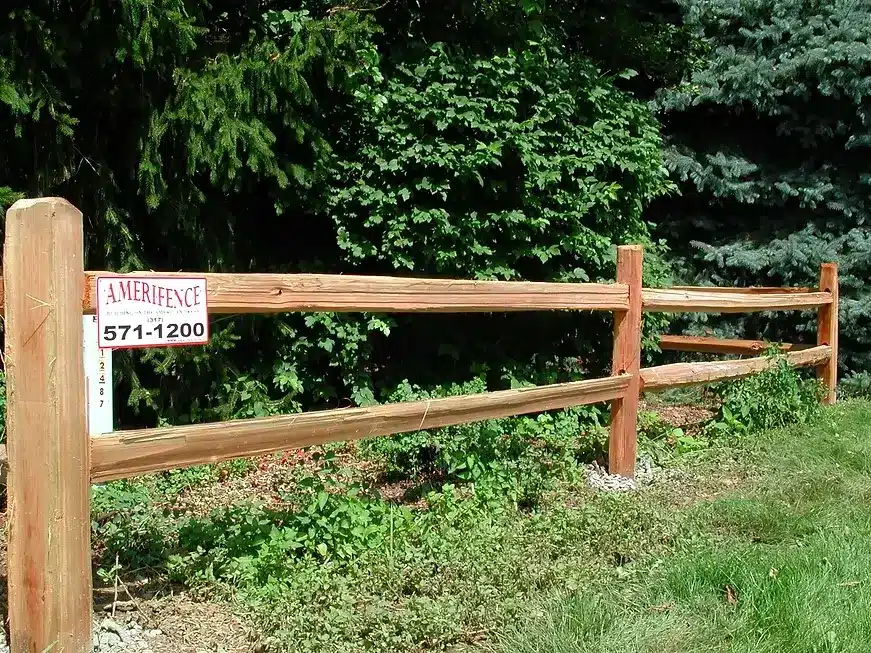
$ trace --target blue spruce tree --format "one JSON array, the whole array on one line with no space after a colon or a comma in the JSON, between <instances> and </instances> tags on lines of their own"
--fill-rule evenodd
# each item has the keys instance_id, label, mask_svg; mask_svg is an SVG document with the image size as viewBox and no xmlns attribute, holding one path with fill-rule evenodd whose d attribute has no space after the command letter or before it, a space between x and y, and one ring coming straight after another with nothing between
<instances>
[{"instance_id":1,"label":"blue spruce tree","mask_svg":"<svg viewBox=\"0 0 871 653\"><path fill-rule=\"evenodd\" d=\"M871 268L871 234L868 227L871 205L871 159L871 4L850 0L681 0L687 23L708 45L694 72L679 85L659 95L655 103L669 135L667 163L681 187L681 195L662 200L655 207L656 220L678 256L679 269L688 280L726 285L804 285L816 282L820 262L834 260L840 264L842 290L841 323L841 372L856 373L871 369L871 331L866 327L871 311L871 294L865 284ZM715 321L713 325L734 335L790 340L798 328L807 340L813 339L814 315L777 315ZM699 330L704 319L694 319L693 328Z\"/></svg>"}]
</instances>

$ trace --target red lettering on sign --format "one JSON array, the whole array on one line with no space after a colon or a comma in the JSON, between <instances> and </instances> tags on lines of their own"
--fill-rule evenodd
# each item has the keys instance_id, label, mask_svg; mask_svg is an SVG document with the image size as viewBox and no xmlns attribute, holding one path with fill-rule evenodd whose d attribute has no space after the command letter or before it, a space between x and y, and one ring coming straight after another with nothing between
<instances>
[{"instance_id":1,"label":"red lettering on sign","mask_svg":"<svg viewBox=\"0 0 871 653\"><path fill-rule=\"evenodd\" d=\"M119 301L130 300L132 299L130 284L131 282L128 280L124 281L120 281L119 284L120 297Z\"/></svg>"},{"instance_id":2,"label":"red lettering on sign","mask_svg":"<svg viewBox=\"0 0 871 653\"><path fill-rule=\"evenodd\" d=\"M139 302L172 309L197 307L203 304L205 300L203 288L198 285L179 289L156 284L143 279L116 279L108 282L105 297L106 304L115 304L121 302Z\"/></svg>"}]
</instances>

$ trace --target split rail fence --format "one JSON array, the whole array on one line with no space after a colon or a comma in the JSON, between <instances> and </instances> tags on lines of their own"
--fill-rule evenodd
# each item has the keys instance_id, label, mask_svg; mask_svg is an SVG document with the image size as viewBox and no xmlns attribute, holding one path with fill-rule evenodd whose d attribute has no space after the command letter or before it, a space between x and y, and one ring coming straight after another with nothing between
<instances>
[{"instance_id":1,"label":"split rail fence","mask_svg":"<svg viewBox=\"0 0 871 653\"><path fill-rule=\"evenodd\" d=\"M794 366L815 366L828 391L826 402L834 403L838 338L838 282L835 264L823 264L819 288L642 288L642 247L618 247L616 283L594 284L477 281L293 274L207 274L208 311L213 314L333 311L407 312L493 312L542 310L609 311L614 314L613 373L611 377L466 396L216 423L88 435L82 353L82 315L95 312L96 272L84 271L82 214L64 199L46 198L19 201L7 211L3 268L2 306L5 317L5 361L7 378L8 498L8 590L12 653L80 653L91 650L92 598L89 497L90 483L336 441L359 439L606 401L611 401L610 472L633 476L636 457L636 417L640 392L744 377L766 369L772 361L765 357L640 367L642 312L742 312L811 309L819 311L817 346L784 346L786 359ZM763 342L665 336L662 348L739 354L759 354Z\"/></svg>"}]
</instances>

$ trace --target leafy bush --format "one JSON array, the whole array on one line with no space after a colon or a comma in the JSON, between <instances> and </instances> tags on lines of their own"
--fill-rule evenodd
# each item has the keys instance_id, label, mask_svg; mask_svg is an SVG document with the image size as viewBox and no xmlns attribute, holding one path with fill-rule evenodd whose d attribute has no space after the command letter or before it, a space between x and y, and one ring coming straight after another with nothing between
<instances>
[{"instance_id":1,"label":"leafy bush","mask_svg":"<svg viewBox=\"0 0 871 653\"><path fill-rule=\"evenodd\" d=\"M721 390L723 403L718 417L710 427L715 431L729 431L735 434L775 428L797 423L806 423L819 414L823 388L817 380L803 378L798 371L791 367L783 356L775 354L775 364L767 370L737 382L728 384Z\"/></svg>"},{"instance_id":2,"label":"leafy bush","mask_svg":"<svg viewBox=\"0 0 871 653\"><path fill-rule=\"evenodd\" d=\"M446 482L476 483L480 492L496 492L499 502L508 494L524 505L532 505L555 478L573 473L579 462L604 457L605 441L599 425L600 409L592 407L578 407L531 417L527 416L490 420L367 440L360 444L361 455L383 462L389 478L434 478ZM404 382L389 398L391 402L419 400L484 392L487 387L481 378L469 382L428 391Z\"/></svg>"},{"instance_id":3,"label":"leafy bush","mask_svg":"<svg viewBox=\"0 0 871 653\"><path fill-rule=\"evenodd\" d=\"M599 273L610 256L615 243L644 237L643 203L671 189L662 166L658 128L645 105L617 89L616 78L604 75L587 59L566 57L552 44L531 44L493 56L477 56L437 43L417 60L398 67L387 80L373 67L371 80L358 89L362 135L359 151L338 163L335 189L328 199L341 246L350 260L381 260L390 268L494 278L555 278L585 282Z\"/></svg>"},{"instance_id":4,"label":"leafy bush","mask_svg":"<svg viewBox=\"0 0 871 653\"><path fill-rule=\"evenodd\" d=\"M143 484L130 481L117 481L112 483L92 487L91 501L92 531L100 559L100 567L105 568L113 566L116 561L124 568L162 567L174 542L174 525L155 508L152 496Z\"/></svg>"},{"instance_id":5,"label":"leafy bush","mask_svg":"<svg viewBox=\"0 0 871 653\"><path fill-rule=\"evenodd\" d=\"M871 398L871 372L864 371L851 374L840 380L838 388L838 395L848 398Z\"/></svg>"}]
</instances>

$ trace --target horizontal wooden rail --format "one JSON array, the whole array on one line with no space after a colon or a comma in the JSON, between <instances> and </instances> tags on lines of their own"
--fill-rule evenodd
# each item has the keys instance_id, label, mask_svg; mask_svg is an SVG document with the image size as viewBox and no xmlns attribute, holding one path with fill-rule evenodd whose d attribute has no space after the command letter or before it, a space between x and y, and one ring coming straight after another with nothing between
<instances>
[{"instance_id":1,"label":"horizontal wooden rail","mask_svg":"<svg viewBox=\"0 0 871 653\"><path fill-rule=\"evenodd\" d=\"M628 375L575 382L470 395L349 409L340 409L220 423L119 432L91 437L91 477L96 482L235 458L252 456L335 441L344 441L452 425L520 414L526 414L612 400L624 396L630 380Z\"/></svg>"},{"instance_id":2,"label":"horizontal wooden rail","mask_svg":"<svg viewBox=\"0 0 871 653\"><path fill-rule=\"evenodd\" d=\"M659 343L660 349L665 350L704 353L743 354L759 354L773 344L762 340L723 339L719 338L676 335L661 335ZM809 348L813 345L787 343L776 343L780 351L798 351Z\"/></svg>"},{"instance_id":3,"label":"horizontal wooden rail","mask_svg":"<svg viewBox=\"0 0 871 653\"><path fill-rule=\"evenodd\" d=\"M703 290L707 292L726 293L772 294L804 294L814 292L818 289L805 287L793 287L787 286L783 287L763 286L735 287L699 286L672 286L671 289L684 291L689 290Z\"/></svg>"},{"instance_id":4,"label":"horizontal wooden rail","mask_svg":"<svg viewBox=\"0 0 871 653\"><path fill-rule=\"evenodd\" d=\"M628 306L628 286L616 283L602 284L453 280L368 276L291 274L153 273L141 272L133 276L194 276L207 278L208 312L218 314L290 312L294 311L377 312L496 312L550 310L626 310ZM95 311L96 277L111 273L86 272L85 293L82 302L83 313L91 314ZM4 291L0 286L0 307Z\"/></svg>"},{"instance_id":5,"label":"horizontal wooden rail","mask_svg":"<svg viewBox=\"0 0 871 653\"><path fill-rule=\"evenodd\" d=\"M749 376L767 369L776 363L776 359L768 357L757 357L748 359L736 360L684 363L679 363L641 369L642 383L644 391L657 391L675 387L680 387L726 380L733 380ZM826 345L786 353L785 357L788 363L795 367L816 366L829 360L832 355L832 348Z\"/></svg>"},{"instance_id":6,"label":"horizontal wooden rail","mask_svg":"<svg viewBox=\"0 0 871 653\"><path fill-rule=\"evenodd\" d=\"M453 280L347 275L137 272L132 275L142 277L195 276L207 278L209 312L215 314L292 312L296 311L377 312L503 312L549 310L586 310L625 311L629 304L627 285L620 283L598 284ZM643 309L649 312L717 312L721 313L811 309L832 304L832 293L811 291L804 288L743 288L676 287L664 289L643 289ZM95 312L96 278L105 272L86 272L85 292L82 301L83 314ZM0 312L4 305L4 289L0 282Z\"/></svg>"},{"instance_id":7,"label":"horizontal wooden rail","mask_svg":"<svg viewBox=\"0 0 871 653\"><path fill-rule=\"evenodd\" d=\"M833 303L832 294L827 292L789 293L718 292L706 288L686 289L643 289L643 309L649 312L695 312L738 313L783 310L808 310Z\"/></svg>"}]
</instances>

